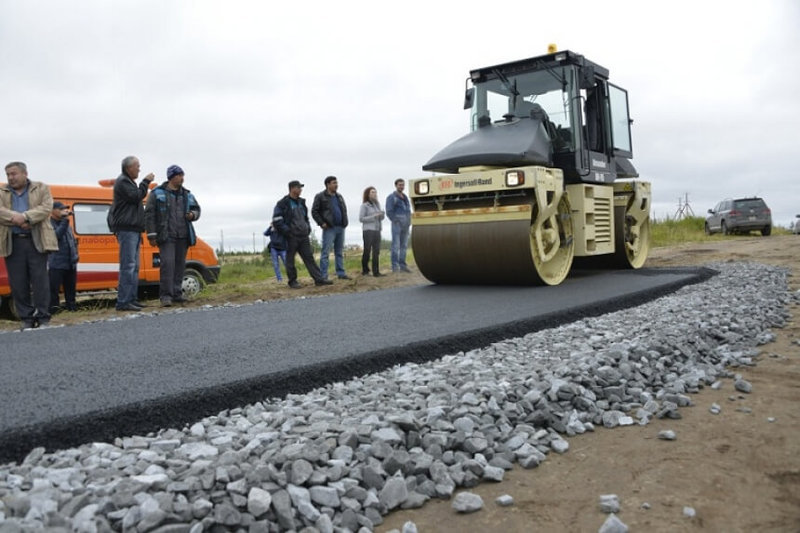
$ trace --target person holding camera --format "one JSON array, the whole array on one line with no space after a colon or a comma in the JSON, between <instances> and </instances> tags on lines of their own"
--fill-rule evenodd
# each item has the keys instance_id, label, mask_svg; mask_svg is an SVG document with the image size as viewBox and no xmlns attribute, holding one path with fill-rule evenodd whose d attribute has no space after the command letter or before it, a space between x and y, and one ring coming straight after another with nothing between
<instances>
[{"instance_id":1,"label":"person holding camera","mask_svg":"<svg viewBox=\"0 0 800 533\"><path fill-rule=\"evenodd\" d=\"M137 186L136 182L140 172L140 160L134 156L126 156L121 163L121 175L116 179L113 189L113 200L107 216L108 229L114 233L119 244L119 273L116 309L120 311L140 311L145 306L137 301L139 278L141 233L145 230L143 200L147 195L151 184L155 177L153 173L147 174Z\"/></svg>"},{"instance_id":2,"label":"person holding camera","mask_svg":"<svg viewBox=\"0 0 800 533\"><path fill-rule=\"evenodd\" d=\"M162 307L169 307L174 303L182 303L186 302L182 292L182 285L188 248L196 243L196 235L192 223L200 217L201 209L193 194L183 187L184 179L184 171L179 165L171 165L167 170L167 181L155 188L148 197L145 209L145 223L148 239L151 245L158 246L160 259L160 277L159 294Z\"/></svg>"},{"instance_id":3,"label":"person holding camera","mask_svg":"<svg viewBox=\"0 0 800 533\"><path fill-rule=\"evenodd\" d=\"M68 206L59 201L54 201L50 221L58 241L58 250L50 253L48 257L48 264L50 287L50 313L54 314L60 309L59 302L59 291L63 285L65 300L64 310L77 311L76 298L77 264L79 260L77 243L68 219L72 213Z\"/></svg>"}]
</instances>

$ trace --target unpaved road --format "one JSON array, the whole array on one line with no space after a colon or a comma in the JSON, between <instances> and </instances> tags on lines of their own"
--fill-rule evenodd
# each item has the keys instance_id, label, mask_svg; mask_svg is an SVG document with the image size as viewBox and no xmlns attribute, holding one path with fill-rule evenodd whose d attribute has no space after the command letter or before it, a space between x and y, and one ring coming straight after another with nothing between
<instances>
[{"instance_id":1,"label":"unpaved road","mask_svg":"<svg viewBox=\"0 0 800 533\"><path fill-rule=\"evenodd\" d=\"M753 393L741 396L734 391L732 381L726 380L720 390L705 389L693 397L695 407L681 408L682 420L653 420L649 425L596 430L570 439L570 451L560 456L553 454L535 470L513 469L500 484L484 484L470 490L481 495L485 503L482 511L462 516L452 510L450 501L432 500L419 509L391 514L376 531L400 530L406 521L413 520L420 532L466 532L597 531L606 518L598 504L600 494L616 493L622 502L619 517L633 531L800 532L800 347L791 341L800 340L800 322L795 318L784 328L776 331L777 341L762 347L763 354L756 367L738 369L753 386ZM794 272L789 285L796 291L800 286L800 236L740 237L705 243L654 249L647 266L701 265L717 261L747 261L784 266ZM661 429L675 430L678 439L669 443L655 438ZM516 503L502 509L493 502L501 494L510 494ZM714 401L723 407L720 415L712 415L708 409ZM695 508L695 518L683 516L684 505ZM735 411L743 405L752 409L751 413ZM651 509L641 508L646 501Z\"/></svg>"}]
</instances>

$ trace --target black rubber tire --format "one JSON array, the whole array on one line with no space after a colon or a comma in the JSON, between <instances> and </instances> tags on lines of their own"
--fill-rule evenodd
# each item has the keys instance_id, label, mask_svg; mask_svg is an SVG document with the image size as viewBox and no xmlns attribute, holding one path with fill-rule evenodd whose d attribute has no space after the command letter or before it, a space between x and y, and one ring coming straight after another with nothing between
<instances>
[{"instance_id":1,"label":"black rubber tire","mask_svg":"<svg viewBox=\"0 0 800 533\"><path fill-rule=\"evenodd\" d=\"M725 221L722 221L721 226L721 231L723 235L730 235L731 233L729 231Z\"/></svg>"},{"instance_id":2,"label":"black rubber tire","mask_svg":"<svg viewBox=\"0 0 800 533\"><path fill-rule=\"evenodd\" d=\"M706 235L711 235L712 233L708 224L709 223L705 223L704 226L704 231Z\"/></svg>"},{"instance_id":3,"label":"black rubber tire","mask_svg":"<svg viewBox=\"0 0 800 533\"><path fill-rule=\"evenodd\" d=\"M767 236L771 235L771 225L769 226L767 226L761 230L761 235L763 236Z\"/></svg>"}]
</instances>

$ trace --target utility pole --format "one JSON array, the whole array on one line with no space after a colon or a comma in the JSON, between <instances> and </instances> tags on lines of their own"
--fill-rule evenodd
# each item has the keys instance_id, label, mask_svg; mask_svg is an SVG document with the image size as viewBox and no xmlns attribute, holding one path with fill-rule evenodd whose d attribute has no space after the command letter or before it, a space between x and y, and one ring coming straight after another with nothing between
<instances>
[{"instance_id":1,"label":"utility pole","mask_svg":"<svg viewBox=\"0 0 800 533\"><path fill-rule=\"evenodd\" d=\"M684 199L679 197L678 202L678 207L674 216L675 220L680 220L689 217L694 217L695 215L689 203L688 197L688 193L685 193Z\"/></svg>"}]
</instances>

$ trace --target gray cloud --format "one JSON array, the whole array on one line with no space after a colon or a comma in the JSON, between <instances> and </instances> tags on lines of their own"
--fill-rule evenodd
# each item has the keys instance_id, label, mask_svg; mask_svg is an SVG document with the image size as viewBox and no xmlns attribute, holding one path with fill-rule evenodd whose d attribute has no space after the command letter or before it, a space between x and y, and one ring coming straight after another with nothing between
<instances>
[{"instance_id":1,"label":"gray cloud","mask_svg":"<svg viewBox=\"0 0 800 533\"><path fill-rule=\"evenodd\" d=\"M167 165L177 162L187 170L186 183L197 195L205 210L197 231L216 247L224 231L226 246L249 248L266 226L273 205L285 192L287 181L296 177L306 182L305 196L311 200L327 174L337 175L351 211L356 213L364 187L374 184L385 199L396 177L420 178L422 164L441 147L467 132L467 117L460 107L469 69L543 53L550 39L610 68L612 80L630 91L636 165L642 177L653 182L655 216L671 215L686 192L697 215L726 196L761 194L770 203L777 223L787 223L800 210L794 155L797 151L794 129L800 121L800 74L795 68L800 50L798 6L789 1L770 2L744 11L724 2L671 2L667 8L626 1L603 6L587 1L535 6L521 1L499 6L467 1L458 9L413 0L395 8L370 2L313 2L284 5L243 1L87 1L69 4L45 1L5 3L0 24L0 64L5 78L0 90L0 152L6 160L25 159L34 177L54 183L88 183L118 175L121 157L138 154L144 169L163 177ZM360 239L360 224L353 223L347 237L353 243Z\"/></svg>"}]
</instances>

